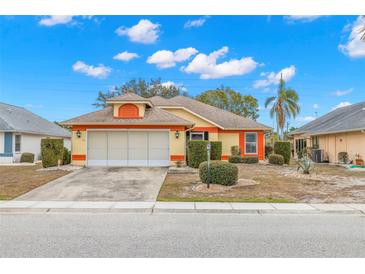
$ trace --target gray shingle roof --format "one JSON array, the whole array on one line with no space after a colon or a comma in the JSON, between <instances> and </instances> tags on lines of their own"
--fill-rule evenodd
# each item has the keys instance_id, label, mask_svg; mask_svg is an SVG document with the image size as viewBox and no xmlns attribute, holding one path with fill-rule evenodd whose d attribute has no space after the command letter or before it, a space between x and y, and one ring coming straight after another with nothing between
<instances>
[{"instance_id":1,"label":"gray shingle roof","mask_svg":"<svg viewBox=\"0 0 365 274\"><path fill-rule=\"evenodd\" d=\"M192 126L192 123L174 115L164 110L157 108L148 108L145 110L145 114L143 118L137 119L119 119L113 117L113 106L109 106L104 109L86 114L63 122L61 123L66 124L72 125L83 124L96 124L123 125L159 125L163 124L168 125L181 125Z\"/></svg>"},{"instance_id":2,"label":"gray shingle roof","mask_svg":"<svg viewBox=\"0 0 365 274\"><path fill-rule=\"evenodd\" d=\"M38 134L50 136L65 137L70 137L71 135L68 131L57 125L21 107L16 106L3 103L0 102L0 130L3 131L19 132L28 133Z\"/></svg>"},{"instance_id":3,"label":"gray shingle roof","mask_svg":"<svg viewBox=\"0 0 365 274\"><path fill-rule=\"evenodd\" d=\"M173 102L175 106L181 106L203 117L221 127L225 129L259 129L266 130L271 129L267 126L262 124L255 121L251 119L240 116L213 106L208 105L193 99L183 96L177 96L167 100Z\"/></svg>"},{"instance_id":4,"label":"gray shingle roof","mask_svg":"<svg viewBox=\"0 0 365 274\"><path fill-rule=\"evenodd\" d=\"M307 124L292 132L291 136L292 135L305 133L311 135L342 132L350 131L365 130L365 101L356 104L336 109L321 117Z\"/></svg>"},{"instance_id":5,"label":"gray shingle roof","mask_svg":"<svg viewBox=\"0 0 365 274\"><path fill-rule=\"evenodd\" d=\"M138 101L149 102L151 101L147 98L142 97L134 93L126 93L119 96L113 97L107 100L108 101Z\"/></svg>"},{"instance_id":6,"label":"gray shingle roof","mask_svg":"<svg viewBox=\"0 0 365 274\"><path fill-rule=\"evenodd\" d=\"M149 98L152 103L156 106L181 106L181 105L171 100L164 98L160 96L155 96L150 98Z\"/></svg>"}]
</instances>

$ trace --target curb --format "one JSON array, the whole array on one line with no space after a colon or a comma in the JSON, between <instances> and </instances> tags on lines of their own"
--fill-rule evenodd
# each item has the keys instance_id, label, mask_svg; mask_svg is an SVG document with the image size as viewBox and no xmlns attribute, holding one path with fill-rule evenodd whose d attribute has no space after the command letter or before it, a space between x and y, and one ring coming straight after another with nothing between
<instances>
[{"instance_id":1,"label":"curb","mask_svg":"<svg viewBox=\"0 0 365 274\"><path fill-rule=\"evenodd\" d=\"M0 201L0 213L39 213L43 214L62 213L141 213L148 214L171 213L195 213L240 214L245 214L274 215L284 214L288 215L299 214L340 214L365 215L365 204L319 204L265 203L226 203L192 202L96 202L82 201L78 202L74 201L21 201L14 200L10 201Z\"/></svg>"}]
</instances>

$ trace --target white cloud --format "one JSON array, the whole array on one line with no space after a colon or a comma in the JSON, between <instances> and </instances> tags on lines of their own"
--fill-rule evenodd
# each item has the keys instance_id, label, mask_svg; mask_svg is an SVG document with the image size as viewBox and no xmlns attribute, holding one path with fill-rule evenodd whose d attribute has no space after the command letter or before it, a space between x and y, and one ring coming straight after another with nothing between
<instances>
[{"instance_id":1,"label":"white cloud","mask_svg":"<svg viewBox=\"0 0 365 274\"><path fill-rule=\"evenodd\" d=\"M85 75L101 79L106 78L110 73L112 69L101 64L97 66L88 65L81 61L77 61L72 67L75 72L77 72L85 74Z\"/></svg>"},{"instance_id":2,"label":"white cloud","mask_svg":"<svg viewBox=\"0 0 365 274\"><path fill-rule=\"evenodd\" d=\"M43 26L47 26L49 27L60 24L67 24L72 23L73 17L74 16L62 15L53 15L51 16L43 17L38 23Z\"/></svg>"},{"instance_id":3,"label":"white cloud","mask_svg":"<svg viewBox=\"0 0 365 274\"><path fill-rule=\"evenodd\" d=\"M351 105L351 103L347 101L343 102L341 102L337 105L332 108L332 110L333 110L344 107Z\"/></svg>"},{"instance_id":4,"label":"white cloud","mask_svg":"<svg viewBox=\"0 0 365 274\"><path fill-rule=\"evenodd\" d=\"M296 72L296 67L293 65L290 66L285 68L276 73L275 72L265 73L261 73L260 76L264 76L267 78L265 79L255 81L253 87L258 89L261 88L265 88L271 85L275 85L279 83L280 82L281 74L282 76L284 81L287 82L289 81L295 76Z\"/></svg>"},{"instance_id":5,"label":"white cloud","mask_svg":"<svg viewBox=\"0 0 365 274\"><path fill-rule=\"evenodd\" d=\"M352 58L360 58L365 57L365 42L360 39L362 35L360 31L365 25L365 16L359 16L356 21L352 24L352 27L351 32L346 43L345 44L341 44L339 45L339 49L345 54Z\"/></svg>"},{"instance_id":6,"label":"white cloud","mask_svg":"<svg viewBox=\"0 0 365 274\"><path fill-rule=\"evenodd\" d=\"M314 105L313 103L313 108L315 109L319 109L319 105L315 103Z\"/></svg>"},{"instance_id":7,"label":"white cloud","mask_svg":"<svg viewBox=\"0 0 365 274\"><path fill-rule=\"evenodd\" d=\"M197 28L203 26L206 21L206 17L202 17L204 18L200 18L196 20L190 20L186 22L185 21L184 28Z\"/></svg>"},{"instance_id":8,"label":"white cloud","mask_svg":"<svg viewBox=\"0 0 365 274\"><path fill-rule=\"evenodd\" d=\"M238 75L243 75L251 72L257 67L258 63L254 61L253 57L249 57L238 59L232 59L223 63L217 64L217 59L224 56L229 52L229 48L225 46L218 50L213 52L208 55L201 53L196 56L188 65L187 67L182 67L181 70L187 73L196 73L200 74L200 79L214 79Z\"/></svg>"},{"instance_id":9,"label":"white cloud","mask_svg":"<svg viewBox=\"0 0 365 274\"><path fill-rule=\"evenodd\" d=\"M139 43L148 44L153 44L159 38L160 26L159 24L155 24L150 21L146 19L142 19L135 25L129 28L122 26L118 28L115 32L120 36L127 36L131 40L130 41Z\"/></svg>"},{"instance_id":10,"label":"white cloud","mask_svg":"<svg viewBox=\"0 0 365 274\"><path fill-rule=\"evenodd\" d=\"M126 51L119 53L113 57L113 59L121 61L127 62L131 60L139 57L140 56L136 53L131 53L127 51Z\"/></svg>"},{"instance_id":11,"label":"white cloud","mask_svg":"<svg viewBox=\"0 0 365 274\"><path fill-rule=\"evenodd\" d=\"M289 16L284 16L284 18L286 21L291 23L296 22L300 22L305 23L312 22L323 16L309 15L291 15Z\"/></svg>"},{"instance_id":12,"label":"white cloud","mask_svg":"<svg viewBox=\"0 0 365 274\"><path fill-rule=\"evenodd\" d=\"M177 62L182 62L187 60L192 56L198 53L198 51L194 48L191 47L187 48L179 49L174 52L167 50L161 50L156 52L152 55L148 57L147 62L147 63L151 64L155 64L157 67L161 69L173 67L175 66Z\"/></svg>"},{"instance_id":13,"label":"white cloud","mask_svg":"<svg viewBox=\"0 0 365 274\"><path fill-rule=\"evenodd\" d=\"M343 96L349 94L353 91L353 88L349 88L351 89L342 90L338 90L333 93L333 95L338 97Z\"/></svg>"},{"instance_id":14,"label":"white cloud","mask_svg":"<svg viewBox=\"0 0 365 274\"><path fill-rule=\"evenodd\" d=\"M297 120L301 122L310 122L316 119L316 117L312 116L305 116L301 117L298 117Z\"/></svg>"}]
</instances>

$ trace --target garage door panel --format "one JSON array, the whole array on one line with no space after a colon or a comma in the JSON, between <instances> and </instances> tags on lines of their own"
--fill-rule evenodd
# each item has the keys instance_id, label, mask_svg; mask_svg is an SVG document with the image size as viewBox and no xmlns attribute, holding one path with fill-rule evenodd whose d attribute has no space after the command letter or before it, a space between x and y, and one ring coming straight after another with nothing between
<instances>
[{"instance_id":1,"label":"garage door panel","mask_svg":"<svg viewBox=\"0 0 365 274\"><path fill-rule=\"evenodd\" d=\"M107 163L107 133L105 132L91 132L89 133L88 134L88 155L87 153L88 161L88 165L91 166L105 166Z\"/></svg>"}]
</instances>

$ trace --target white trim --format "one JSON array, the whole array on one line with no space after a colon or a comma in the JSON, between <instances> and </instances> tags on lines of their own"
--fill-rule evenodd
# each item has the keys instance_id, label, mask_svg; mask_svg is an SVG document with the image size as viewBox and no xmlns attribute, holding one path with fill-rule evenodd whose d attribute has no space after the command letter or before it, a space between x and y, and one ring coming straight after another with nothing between
<instances>
[{"instance_id":1,"label":"white trim","mask_svg":"<svg viewBox=\"0 0 365 274\"><path fill-rule=\"evenodd\" d=\"M245 132L244 135L244 151L245 153L243 154L248 155L258 155L258 136L257 132ZM254 153L247 153L246 150L246 145L247 141L245 140L247 140L246 135L248 134L255 134L256 136L256 152ZM252 142L247 142L250 143L254 143Z\"/></svg>"}]
</instances>

